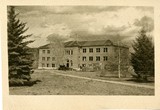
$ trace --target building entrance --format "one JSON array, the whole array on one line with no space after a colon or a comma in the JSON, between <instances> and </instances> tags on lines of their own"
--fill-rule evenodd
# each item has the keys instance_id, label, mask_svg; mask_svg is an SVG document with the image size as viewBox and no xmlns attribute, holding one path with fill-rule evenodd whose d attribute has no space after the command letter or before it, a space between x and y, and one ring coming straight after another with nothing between
<instances>
[{"instance_id":1,"label":"building entrance","mask_svg":"<svg viewBox=\"0 0 160 110\"><path fill-rule=\"evenodd\" d=\"M66 65L69 69L69 60L67 60L67 63Z\"/></svg>"}]
</instances>

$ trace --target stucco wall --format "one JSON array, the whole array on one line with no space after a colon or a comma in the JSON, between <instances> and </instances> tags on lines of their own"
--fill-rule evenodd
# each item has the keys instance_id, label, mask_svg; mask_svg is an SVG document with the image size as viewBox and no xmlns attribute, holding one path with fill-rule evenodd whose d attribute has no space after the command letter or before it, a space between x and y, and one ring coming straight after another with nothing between
<instances>
[{"instance_id":1,"label":"stucco wall","mask_svg":"<svg viewBox=\"0 0 160 110\"><path fill-rule=\"evenodd\" d=\"M81 68L83 64L87 65L84 67L88 68L92 68L96 70L99 68L100 69L105 69L105 66L108 65L113 64L118 65L119 63L119 59L122 66L125 65L125 66L129 64L129 49L127 48L121 48L114 46L92 46L92 47L65 47L64 50L64 54L63 58L59 59L58 59L59 61L57 62L57 56L56 58L55 53L56 51L52 49L39 49L39 61L38 67L41 68L42 68L42 62L46 65L43 68L48 68L52 69L52 64L55 64L55 68L58 68L60 64L64 64L66 67L68 62L70 68L80 68L81 65ZM69 51L73 51L73 54L68 54L66 53L67 49ZM96 61L96 56L100 56L100 61ZM89 57L92 56L93 56L93 61L89 61ZM93 48L93 53L89 52L89 48ZM100 52L96 52L96 48L100 48ZM84 56L86 57L86 61L83 61L82 58ZM107 61L104 61L104 56L108 57L107 58ZM104 52L104 48L107 48L107 52ZM55 57L55 61L52 61L52 57ZM84 48L86 49L86 53L83 52L83 50ZM42 61L42 57L45 57L45 59L46 60ZM50 60L48 61L47 62L47 57L50 57ZM48 55L47 50L50 50L50 52ZM44 50L45 50L45 53L41 52ZM49 65L49 67L45 67L47 66L48 63ZM120 53L120 58L119 55L119 51ZM72 65L71 63L72 60Z\"/></svg>"},{"instance_id":2,"label":"stucco wall","mask_svg":"<svg viewBox=\"0 0 160 110\"><path fill-rule=\"evenodd\" d=\"M59 65L57 63L55 55L53 53L52 49L39 49L39 61L37 62L39 62L38 66L39 70L41 68L47 68L46 67L49 68L57 68ZM47 62L47 57L50 57L50 60L48 61ZM50 50L50 53L47 53L47 50ZM45 60L42 60L42 57L45 57ZM55 60L52 60L52 57L55 57ZM45 65L45 67L43 67L42 66L42 64L46 64ZM55 64L55 67L52 67L52 64ZM45 53L41 52L44 50L45 50ZM48 63L49 65L49 67L46 66Z\"/></svg>"}]
</instances>

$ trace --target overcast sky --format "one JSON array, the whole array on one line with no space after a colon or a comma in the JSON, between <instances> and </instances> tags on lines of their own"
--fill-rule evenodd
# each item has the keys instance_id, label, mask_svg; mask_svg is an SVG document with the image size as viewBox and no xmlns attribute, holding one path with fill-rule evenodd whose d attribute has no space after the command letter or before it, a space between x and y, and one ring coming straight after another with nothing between
<instances>
[{"instance_id":1,"label":"overcast sky","mask_svg":"<svg viewBox=\"0 0 160 110\"><path fill-rule=\"evenodd\" d=\"M148 31L149 35L150 33L153 37L154 17L153 7L130 7L108 6L23 6L19 6L15 8L18 13L20 13L18 16L21 21L26 22L27 22L27 27L29 27L28 34L32 33L34 35L30 38L35 40L36 41L29 46L36 47L37 47L48 43L47 38L49 36L59 36L64 39L67 40L98 40L109 39L113 40L118 39L125 42L129 42L135 39L135 38L138 33L138 32L142 26L147 26Z\"/></svg>"}]
</instances>

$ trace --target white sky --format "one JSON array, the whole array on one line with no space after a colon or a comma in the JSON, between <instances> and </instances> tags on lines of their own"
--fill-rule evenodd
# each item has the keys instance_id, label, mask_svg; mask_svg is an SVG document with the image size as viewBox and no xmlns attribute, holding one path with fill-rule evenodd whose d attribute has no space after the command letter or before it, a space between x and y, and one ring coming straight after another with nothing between
<instances>
[{"instance_id":1,"label":"white sky","mask_svg":"<svg viewBox=\"0 0 160 110\"><path fill-rule=\"evenodd\" d=\"M29 29L27 32L28 34L32 33L34 35L30 38L35 40L36 41L29 46L36 47L37 47L47 43L47 37L50 36L59 36L62 38L69 40L85 40L112 39L117 39L117 35L119 35L119 39L122 41L128 42L133 41L141 27L143 26L147 26L148 27L149 35L150 33L153 37L154 17L153 7L134 7L100 6L47 6L39 6L35 7L29 6L24 6L22 7L16 7L16 11L20 13L18 17L19 17L21 21L26 22Z\"/></svg>"}]
</instances>

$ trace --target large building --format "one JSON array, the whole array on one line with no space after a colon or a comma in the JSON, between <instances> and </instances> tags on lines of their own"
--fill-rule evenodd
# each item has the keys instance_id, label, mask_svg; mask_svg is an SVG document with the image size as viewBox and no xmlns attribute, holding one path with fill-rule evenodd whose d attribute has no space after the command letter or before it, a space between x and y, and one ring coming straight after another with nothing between
<instances>
[{"instance_id":1,"label":"large building","mask_svg":"<svg viewBox=\"0 0 160 110\"><path fill-rule=\"evenodd\" d=\"M118 64L121 63L121 65L128 65L129 61L129 48L124 46L119 46L114 44L109 40L104 40L102 41L73 41L65 42L64 45L63 49L58 47L58 45L56 49L52 44L49 44L39 47L39 59L38 68L41 69L41 68L48 69L55 69L59 67L59 65L64 65L67 67L75 69L78 68L84 68L100 69L104 69L106 65L114 64ZM58 50L62 50L61 52Z\"/></svg>"}]
</instances>

